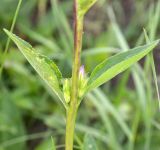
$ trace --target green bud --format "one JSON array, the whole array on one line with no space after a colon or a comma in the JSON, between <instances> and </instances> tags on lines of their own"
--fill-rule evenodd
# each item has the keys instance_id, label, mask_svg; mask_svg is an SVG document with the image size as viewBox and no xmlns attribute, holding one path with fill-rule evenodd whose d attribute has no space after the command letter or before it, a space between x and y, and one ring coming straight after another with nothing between
<instances>
[{"instance_id":1,"label":"green bud","mask_svg":"<svg viewBox=\"0 0 160 150\"><path fill-rule=\"evenodd\" d=\"M64 96L66 103L69 103L70 101L70 79L64 79L63 90Z\"/></svg>"},{"instance_id":2,"label":"green bud","mask_svg":"<svg viewBox=\"0 0 160 150\"><path fill-rule=\"evenodd\" d=\"M81 99L84 95L85 94L87 85L87 81L88 81L85 74L84 66L82 66L80 67L79 78L79 99Z\"/></svg>"}]
</instances>

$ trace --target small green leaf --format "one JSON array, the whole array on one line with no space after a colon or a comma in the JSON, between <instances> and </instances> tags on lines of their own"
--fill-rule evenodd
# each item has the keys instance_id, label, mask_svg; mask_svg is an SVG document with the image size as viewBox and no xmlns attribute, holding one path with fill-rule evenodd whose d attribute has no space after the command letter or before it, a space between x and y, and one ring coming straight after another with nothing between
<instances>
[{"instance_id":1,"label":"small green leaf","mask_svg":"<svg viewBox=\"0 0 160 150\"><path fill-rule=\"evenodd\" d=\"M61 81L62 77L61 73L55 63L54 63L49 59L47 57L43 56L38 53L37 53L35 49L33 49L31 45L25 41L21 39L14 34L5 29L4 30L8 36L12 39L23 54L29 62L41 77L49 86L56 94L60 99L66 108L66 104L64 99L63 94L61 90Z\"/></svg>"},{"instance_id":2,"label":"small green leaf","mask_svg":"<svg viewBox=\"0 0 160 150\"><path fill-rule=\"evenodd\" d=\"M97 0L78 0L78 13L80 17L83 17L90 8L95 4Z\"/></svg>"},{"instance_id":3,"label":"small green leaf","mask_svg":"<svg viewBox=\"0 0 160 150\"><path fill-rule=\"evenodd\" d=\"M84 140L83 150L97 150L97 146L95 141L93 137L90 135L86 134Z\"/></svg>"},{"instance_id":4,"label":"small green leaf","mask_svg":"<svg viewBox=\"0 0 160 150\"><path fill-rule=\"evenodd\" d=\"M89 91L99 86L108 81L120 73L128 68L133 64L138 61L142 58L152 50L156 47L159 42L159 40L158 40L149 44L132 49L126 52L123 52L114 56L113 56L99 64L93 71L91 74L90 78L89 78L87 91Z\"/></svg>"}]
</instances>

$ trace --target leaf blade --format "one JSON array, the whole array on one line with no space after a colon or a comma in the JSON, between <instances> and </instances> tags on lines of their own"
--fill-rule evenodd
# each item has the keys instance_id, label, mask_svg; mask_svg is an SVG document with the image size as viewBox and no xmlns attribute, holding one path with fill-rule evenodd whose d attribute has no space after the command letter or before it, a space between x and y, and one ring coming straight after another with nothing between
<instances>
[{"instance_id":1,"label":"leaf blade","mask_svg":"<svg viewBox=\"0 0 160 150\"><path fill-rule=\"evenodd\" d=\"M56 64L46 57L36 52L31 45L14 34L5 29L4 28L5 33L10 37L17 46L22 53L26 58L31 65L36 71L39 75L47 84L56 94L59 98L65 107L67 107L65 102L64 99L63 94L60 88L60 81L62 77L61 73L56 65Z\"/></svg>"},{"instance_id":2,"label":"leaf blade","mask_svg":"<svg viewBox=\"0 0 160 150\"><path fill-rule=\"evenodd\" d=\"M154 48L159 42L159 40L158 40L149 44L132 49L126 52L120 53L111 57L107 60L104 61L98 65L97 66L93 71L91 74L90 78L89 78L87 91L89 91L101 85L114 77L128 68L136 62L140 60L142 58Z\"/></svg>"}]
</instances>

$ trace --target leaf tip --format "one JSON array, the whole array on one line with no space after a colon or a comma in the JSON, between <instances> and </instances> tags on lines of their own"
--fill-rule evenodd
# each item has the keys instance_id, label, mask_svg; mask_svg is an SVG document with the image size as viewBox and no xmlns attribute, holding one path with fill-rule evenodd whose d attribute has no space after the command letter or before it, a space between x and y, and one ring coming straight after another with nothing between
<instances>
[{"instance_id":1,"label":"leaf tip","mask_svg":"<svg viewBox=\"0 0 160 150\"><path fill-rule=\"evenodd\" d=\"M9 35L9 31L7 29L3 28L3 31L8 35Z\"/></svg>"},{"instance_id":2,"label":"leaf tip","mask_svg":"<svg viewBox=\"0 0 160 150\"><path fill-rule=\"evenodd\" d=\"M12 38L12 33L8 30L4 28L3 27L3 31L11 38Z\"/></svg>"}]
</instances>

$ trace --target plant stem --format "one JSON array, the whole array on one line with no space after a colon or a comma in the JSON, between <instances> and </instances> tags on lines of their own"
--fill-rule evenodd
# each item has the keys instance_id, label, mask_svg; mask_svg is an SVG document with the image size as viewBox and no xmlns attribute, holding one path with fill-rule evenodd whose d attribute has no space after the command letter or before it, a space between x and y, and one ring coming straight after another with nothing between
<instances>
[{"instance_id":1,"label":"plant stem","mask_svg":"<svg viewBox=\"0 0 160 150\"><path fill-rule=\"evenodd\" d=\"M77 107L76 109L74 105L72 106L68 109L67 116L66 131L66 142L65 149L68 150L73 150L74 133L75 127L76 116L77 112Z\"/></svg>"},{"instance_id":2,"label":"plant stem","mask_svg":"<svg viewBox=\"0 0 160 150\"><path fill-rule=\"evenodd\" d=\"M71 98L70 105L67 111L67 115L66 130L66 145L65 149L68 150L73 150L74 133L75 127L76 116L78 109L78 90L79 72L80 64L81 62L80 57L82 45L82 41L83 27L83 17L79 17L78 12L78 5L77 0L74 0L74 58L73 62L72 79Z\"/></svg>"}]
</instances>

